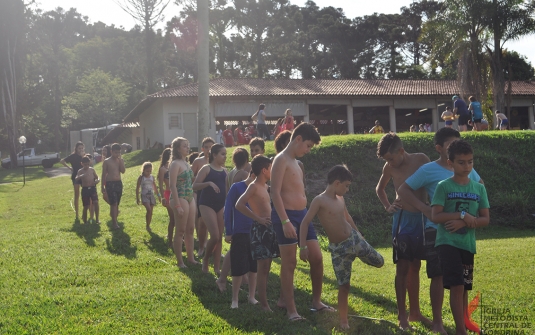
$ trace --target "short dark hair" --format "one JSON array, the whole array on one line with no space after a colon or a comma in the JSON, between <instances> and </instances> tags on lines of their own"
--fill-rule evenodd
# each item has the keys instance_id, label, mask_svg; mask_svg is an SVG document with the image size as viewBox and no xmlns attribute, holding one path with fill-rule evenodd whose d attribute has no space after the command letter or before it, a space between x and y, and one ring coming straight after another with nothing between
<instances>
[{"instance_id":1,"label":"short dark hair","mask_svg":"<svg viewBox=\"0 0 535 335\"><path fill-rule=\"evenodd\" d=\"M402 142L398 135L394 132L390 132L382 136L382 137L378 143L377 148L377 157L379 158L383 157L386 153L393 153L403 147Z\"/></svg>"},{"instance_id":2,"label":"short dark hair","mask_svg":"<svg viewBox=\"0 0 535 335\"><path fill-rule=\"evenodd\" d=\"M275 147L276 153L280 153L281 151L285 149L291 138L292 134L292 132L288 130L284 130L277 135L274 141L274 145Z\"/></svg>"},{"instance_id":3,"label":"short dark hair","mask_svg":"<svg viewBox=\"0 0 535 335\"><path fill-rule=\"evenodd\" d=\"M188 156L188 160L190 164L191 165L192 165L194 161L198 156L199 158L199 152L193 152Z\"/></svg>"},{"instance_id":4,"label":"short dark hair","mask_svg":"<svg viewBox=\"0 0 535 335\"><path fill-rule=\"evenodd\" d=\"M305 141L311 141L316 145L320 143L321 142L321 138L317 130L314 126L313 124L305 122L304 122L300 124L299 124L294 130L291 137L291 141L293 141L297 136L301 136L302 140Z\"/></svg>"},{"instance_id":5,"label":"short dark hair","mask_svg":"<svg viewBox=\"0 0 535 335\"><path fill-rule=\"evenodd\" d=\"M201 146L204 146L205 143L210 142L214 143L214 144L216 143L215 140L210 137L207 137L203 139L202 142Z\"/></svg>"},{"instance_id":6,"label":"short dark hair","mask_svg":"<svg viewBox=\"0 0 535 335\"><path fill-rule=\"evenodd\" d=\"M328 184L332 184L337 180L341 182L349 181L353 181L353 176L345 164L343 165L337 165L330 169L328 173L327 178Z\"/></svg>"},{"instance_id":7,"label":"short dark hair","mask_svg":"<svg viewBox=\"0 0 535 335\"><path fill-rule=\"evenodd\" d=\"M272 164L271 160L267 157L263 155L257 155L252 159L251 164L252 171L256 176L260 175L263 169L267 169Z\"/></svg>"},{"instance_id":8,"label":"short dark hair","mask_svg":"<svg viewBox=\"0 0 535 335\"><path fill-rule=\"evenodd\" d=\"M114 143L111 147L111 149L112 151L121 150L121 145L117 143Z\"/></svg>"},{"instance_id":9,"label":"short dark hair","mask_svg":"<svg viewBox=\"0 0 535 335\"><path fill-rule=\"evenodd\" d=\"M249 153L245 148L237 147L233 152L233 154L232 159L236 167L236 168L240 168L246 164L248 162L249 158Z\"/></svg>"},{"instance_id":10,"label":"short dark hair","mask_svg":"<svg viewBox=\"0 0 535 335\"><path fill-rule=\"evenodd\" d=\"M222 150L226 148L223 145L219 144L215 144L211 147L209 157L209 163L212 163L215 155L216 155Z\"/></svg>"},{"instance_id":11,"label":"short dark hair","mask_svg":"<svg viewBox=\"0 0 535 335\"><path fill-rule=\"evenodd\" d=\"M477 100L475 97L476 96L470 96L469 99L469 101L473 102Z\"/></svg>"},{"instance_id":12,"label":"short dark hair","mask_svg":"<svg viewBox=\"0 0 535 335\"><path fill-rule=\"evenodd\" d=\"M259 137L256 137L250 140L249 144L250 147L257 146L261 146L259 147L263 150L265 150L265 142L263 138Z\"/></svg>"},{"instance_id":13,"label":"short dark hair","mask_svg":"<svg viewBox=\"0 0 535 335\"><path fill-rule=\"evenodd\" d=\"M457 138L461 138L460 132L452 128L445 127L440 129L435 133L434 138L434 144L437 145L444 146L444 143L449 139L453 137Z\"/></svg>"},{"instance_id":14,"label":"short dark hair","mask_svg":"<svg viewBox=\"0 0 535 335\"><path fill-rule=\"evenodd\" d=\"M473 154L473 150L471 145L466 141L460 139L454 141L448 146L447 151L448 155L448 159L453 162L456 156L459 155L464 155Z\"/></svg>"},{"instance_id":15,"label":"short dark hair","mask_svg":"<svg viewBox=\"0 0 535 335\"><path fill-rule=\"evenodd\" d=\"M90 163L90 157L87 156L89 155L84 155L86 156L82 157L81 162L84 163Z\"/></svg>"}]
</instances>

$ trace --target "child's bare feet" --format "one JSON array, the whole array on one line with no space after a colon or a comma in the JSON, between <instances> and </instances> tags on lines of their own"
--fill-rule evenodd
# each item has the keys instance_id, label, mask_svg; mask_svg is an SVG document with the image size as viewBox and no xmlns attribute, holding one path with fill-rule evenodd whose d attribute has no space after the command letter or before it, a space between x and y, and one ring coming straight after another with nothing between
<instances>
[{"instance_id":1,"label":"child's bare feet","mask_svg":"<svg viewBox=\"0 0 535 335\"><path fill-rule=\"evenodd\" d=\"M445 329L444 330L443 324L433 324L432 328L431 329L432 333L438 333L444 335L448 335L448 334Z\"/></svg>"},{"instance_id":2,"label":"child's bare feet","mask_svg":"<svg viewBox=\"0 0 535 335\"><path fill-rule=\"evenodd\" d=\"M232 301L231 305L231 309L237 309L238 307L238 301Z\"/></svg>"},{"instance_id":3,"label":"child's bare feet","mask_svg":"<svg viewBox=\"0 0 535 335\"><path fill-rule=\"evenodd\" d=\"M151 233L152 231L149 225L147 225L146 228L147 232Z\"/></svg>"},{"instance_id":4,"label":"child's bare feet","mask_svg":"<svg viewBox=\"0 0 535 335\"><path fill-rule=\"evenodd\" d=\"M184 269L188 267L183 263L178 263L177 265L180 269Z\"/></svg>"},{"instance_id":5,"label":"child's bare feet","mask_svg":"<svg viewBox=\"0 0 535 335\"><path fill-rule=\"evenodd\" d=\"M197 265L202 264L194 259L192 260L188 259L188 263L190 263L192 265Z\"/></svg>"},{"instance_id":6,"label":"child's bare feet","mask_svg":"<svg viewBox=\"0 0 535 335\"><path fill-rule=\"evenodd\" d=\"M349 321L342 322L341 320L340 324L340 328L346 330L350 328L348 322Z\"/></svg>"},{"instance_id":7,"label":"child's bare feet","mask_svg":"<svg viewBox=\"0 0 535 335\"><path fill-rule=\"evenodd\" d=\"M112 227L112 230L116 230L121 228L120 227L118 224L114 224Z\"/></svg>"},{"instance_id":8,"label":"child's bare feet","mask_svg":"<svg viewBox=\"0 0 535 335\"><path fill-rule=\"evenodd\" d=\"M203 249L199 249L197 253L197 257L202 258L204 255L205 250Z\"/></svg>"},{"instance_id":9,"label":"child's bare feet","mask_svg":"<svg viewBox=\"0 0 535 335\"><path fill-rule=\"evenodd\" d=\"M219 280L221 279L217 279L215 282L220 292L222 292L226 291L226 280L225 282L221 281Z\"/></svg>"},{"instance_id":10,"label":"child's bare feet","mask_svg":"<svg viewBox=\"0 0 535 335\"><path fill-rule=\"evenodd\" d=\"M410 323L411 322L420 322L423 324L427 327L431 328L433 326L433 322L429 319L424 316L420 313L419 313L415 315L409 315L408 319Z\"/></svg>"},{"instance_id":11,"label":"child's bare feet","mask_svg":"<svg viewBox=\"0 0 535 335\"><path fill-rule=\"evenodd\" d=\"M203 259L202 266L202 272L207 273L209 272L209 265L208 261L204 261Z\"/></svg>"},{"instance_id":12,"label":"child's bare feet","mask_svg":"<svg viewBox=\"0 0 535 335\"><path fill-rule=\"evenodd\" d=\"M278 300L276 305L277 307L282 309L286 309L286 305L284 301L285 300L283 300L279 298L279 300Z\"/></svg>"},{"instance_id":13,"label":"child's bare feet","mask_svg":"<svg viewBox=\"0 0 535 335\"><path fill-rule=\"evenodd\" d=\"M413 329L410 325L408 321L409 320L399 320L398 327L401 329L399 330L405 331L407 330L412 331Z\"/></svg>"},{"instance_id":14,"label":"child's bare feet","mask_svg":"<svg viewBox=\"0 0 535 335\"><path fill-rule=\"evenodd\" d=\"M98 220L94 223L99 224L100 224L102 223Z\"/></svg>"},{"instance_id":15,"label":"child's bare feet","mask_svg":"<svg viewBox=\"0 0 535 335\"><path fill-rule=\"evenodd\" d=\"M254 298L249 298L248 301L249 303L254 305L258 304L258 301L253 297Z\"/></svg>"},{"instance_id":16,"label":"child's bare feet","mask_svg":"<svg viewBox=\"0 0 535 335\"><path fill-rule=\"evenodd\" d=\"M273 312L269 305L261 305L261 309L266 312Z\"/></svg>"}]
</instances>

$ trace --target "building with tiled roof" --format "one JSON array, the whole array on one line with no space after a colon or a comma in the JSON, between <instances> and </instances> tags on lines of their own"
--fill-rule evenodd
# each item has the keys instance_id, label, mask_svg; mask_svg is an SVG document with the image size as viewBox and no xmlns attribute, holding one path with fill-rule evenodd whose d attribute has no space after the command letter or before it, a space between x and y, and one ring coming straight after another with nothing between
<instances>
[{"instance_id":1,"label":"building with tiled roof","mask_svg":"<svg viewBox=\"0 0 535 335\"><path fill-rule=\"evenodd\" d=\"M373 126L375 120L379 120L386 131L408 131L411 124L430 123L435 131L443 125L440 115L447 106L452 104L451 97L459 92L457 82L452 80L345 80L323 79L259 79L245 78L227 79L221 78L210 81L210 132L215 138L217 130L225 124L236 125L238 121L248 121L260 103L265 103L268 120L272 122L281 117L286 109L290 108L297 121L315 122L322 134L364 132ZM124 119L124 123L139 122L140 126L137 141L146 147L157 141L163 144L169 144L177 135L189 138L192 146L197 146L197 99L198 85L193 83L161 91L148 96L139 103ZM535 82L518 82L512 82L512 111L510 119L513 128L533 128L533 107L535 99Z\"/></svg>"}]
</instances>

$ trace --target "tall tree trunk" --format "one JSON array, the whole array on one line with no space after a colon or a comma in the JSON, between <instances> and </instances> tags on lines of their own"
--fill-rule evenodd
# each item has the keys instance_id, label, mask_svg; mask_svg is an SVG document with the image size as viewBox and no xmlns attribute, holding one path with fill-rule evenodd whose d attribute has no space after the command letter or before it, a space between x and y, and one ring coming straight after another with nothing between
<instances>
[{"instance_id":1,"label":"tall tree trunk","mask_svg":"<svg viewBox=\"0 0 535 335\"><path fill-rule=\"evenodd\" d=\"M6 53L6 65L8 67L3 69L3 73L0 73L0 84L2 107L7 131L11 164L11 167L17 167L17 139L18 135L16 98L17 88L15 60L16 49L14 45L13 50L8 40L6 50L2 50Z\"/></svg>"},{"instance_id":2,"label":"tall tree trunk","mask_svg":"<svg viewBox=\"0 0 535 335\"><path fill-rule=\"evenodd\" d=\"M498 14L498 8L497 0L493 0L494 12L493 28L494 46L494 51L491 55L491 64L493 84L493 95L494 109L502 111L504 106L504 94L505 82L502 65L501 39L500 24Z\"/></svg>"},{"instance_id":3,"label":"tall tree trunk","mask_svg":"<svg viewBox=\"0 0 535 335\"><path fill-rule=\"evenodd\" d=\"M226 72L225 67L225 60L226 56L225 45L225 37L222 31L218 31L219 50L217 62L217 66L219 73L221 77L225 77Z\"/></svg>"},{"instance_id":4,"label":"tall tree trunk","mask_svg":"<svg viewBox=\"0 0 535 335\"><path fill-rule=\"evenodd\" d=\"M396 72L396 48L394 44L393 43L390 47L390 78L395 78Z\"/></svg>"},{"instance_id":5,"label":"tall tree trunk","mask_svg":"<svg viewBox=\"0 0 535 335\"><path fill-rule=\"evenodd\" d=\"M257 71L257 77L259 78L263 78L264 74L263 66L262 51L262 33L261 31L257 31L256 35L256 39L255 43L256 47L256 51Z\"/></svg>"},{"instance_id":6,"label":"tall tree trunk","mask_svg":"<svg viewBox=\"0 0 535 335\"><path fill-rule=\"evenodd\" d=\"M145 20L145 39L146 61L146 72L147 84L146 89L147 95L151 94L155 92L154 85L153 63L152 60L152 29L150 26L150 22L147 17Z\"/></svg>"},{"instance_id":7,"label":"tall tree trunk","mask_svg":"<svg viewBox=\"0 0 535 335\"><path fill-rule=\"evenodd\" d=\"M209 52L209 0L197 0L198 22L198 46L197 50L198 54L197 60L198 64L198 117L198 144L200 148L203 138L209 136Z\"/></svg>"}]
</instances>

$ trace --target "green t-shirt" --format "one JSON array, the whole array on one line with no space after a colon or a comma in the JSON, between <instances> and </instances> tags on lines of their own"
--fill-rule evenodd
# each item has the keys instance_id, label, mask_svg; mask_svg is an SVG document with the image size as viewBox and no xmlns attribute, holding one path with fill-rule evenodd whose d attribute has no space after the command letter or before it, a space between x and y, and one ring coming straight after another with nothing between
<instances>
[{"instance_id":1,"label":"green t-shirt","mask_svg":"<svg viewBox=\"0 0 535 335\"><path fill-rule=\"evenodd\" d=\"M444 212L451 213L464 211L478 218L480 209L489 208L489 203L485 186L471 179L467 185L461 185L455 182L451 177L438 183L431 205L439 205L444 207ZM476 254L475 229L466 227L461 231L466 231L466 233L451 233L446 230L444 224L439 224L438 226L435 246L442 245L450 245L470 252Z\"/></svg>"}]
</instances>

